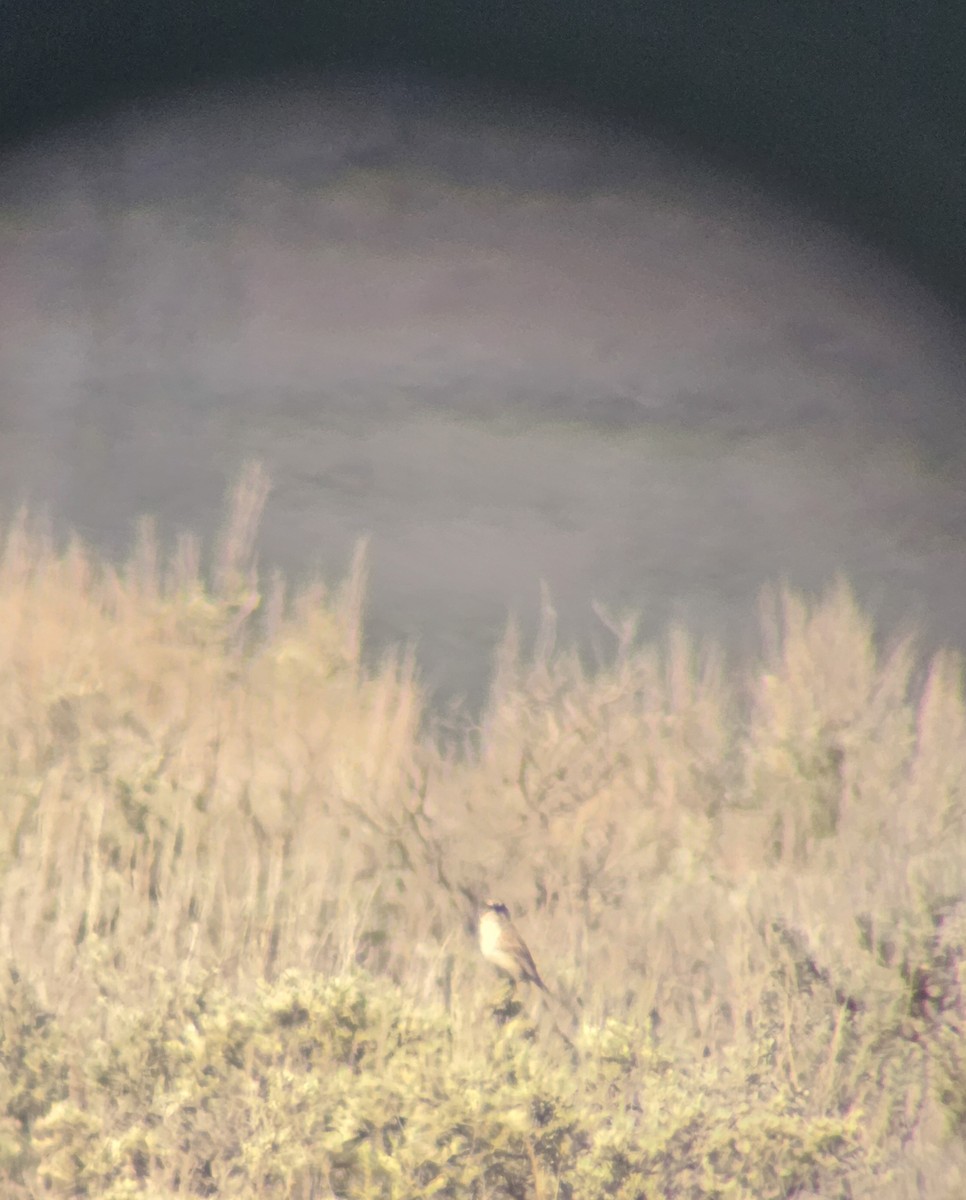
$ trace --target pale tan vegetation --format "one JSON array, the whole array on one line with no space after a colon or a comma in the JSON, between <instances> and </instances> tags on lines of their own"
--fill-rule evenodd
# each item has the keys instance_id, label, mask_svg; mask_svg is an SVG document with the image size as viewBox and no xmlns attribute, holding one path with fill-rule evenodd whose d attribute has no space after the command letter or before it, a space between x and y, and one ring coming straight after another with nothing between
<instances>
[{"instance_id":1,"label":"pale tan vegetation","mask_svg":"<svg viewBox=\"0 0 966 1200\"><path fill-rule=\"evenodd\" d=\"M844 583L814 604L783 590L762 606L763 661L731 670L676 630L661 649L639 645L632 620L601 615L614 654L593 671L555 641L549 604L535 651L524 659L511 632L499 656L489 707L458 749L436 738L405 654L367 670L361 659L362 555L336 592L317 584L293 596L258 577L252 548L267 481L252 468L235 491L223 540L207 570L189 538L167 560L146 525L128 564L114 568L77 543L59 549L23 516L7 530L0 569L0 1178L8 1195L576 1196L870 1196L948 1200L966 1193L966 1053L962 1036L966 942L966 718L959 661L945 653L924 667L908 642L884 652ZM494 1003L495 981L472 940L476 903L492 891L508 903L555 998Z\"/></svg>"}]
</instances>

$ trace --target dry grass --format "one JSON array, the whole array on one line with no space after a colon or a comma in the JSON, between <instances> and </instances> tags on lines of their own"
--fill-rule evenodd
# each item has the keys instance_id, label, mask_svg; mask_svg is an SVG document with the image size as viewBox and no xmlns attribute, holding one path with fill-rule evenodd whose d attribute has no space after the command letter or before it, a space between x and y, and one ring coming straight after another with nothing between
<instances>
[{"instance_id":1,"label":"dry grass","mask_svg":"<svg viewBox=\"0 0 966 1200\"><path fill-rule=\"evenodd\" d=\"M291 970L332 979L369 978L446 1024L450 1065L492 1052L491 981L471 942L474 903L497 891L513 909L556 999L530 1032L552 1061L568 1055L558 1031L577 1045L577 1074L588 1081L616 1062L631 1146L653 1135L655 1115L638 1102L656 1052L681 1065L743 1063L746 1096L769 1084L759 1112L849 1122L855 1138L836 1175L812 1181L826 1195L950 1198L966 1192L966 1059L961 1040L966 932L966 722L959 662L942 654L924 672L909 643L884 654L844 583L815 605L782 591L763 605L764 661L738 676L675 631L661 650L638 645L632 621L603 618L615 641L612 659L592 674L555 642L549 605L534 655L525 663L508 635L481 727L458 753L433 739L410 663L398 657L369 672L360 663L362 555L337 593L316 585L293 597L258 578L251 548L268 485L255 467L240 482L205 585L199 548L186 539L166 563L148 526L123 569L101 562L78 543L58 550L22 516L7 531L0 569L0 958L11 970L2 1032L0 1162L11 1188L107 1195L106 1185L44 1170L72 1149L38 1132L88 1078L82 1046L30 1042L27 1019L104 1043L158 1006L207 979L244 1002ZM126 1194L200 1194L198 1180L160 1166L135 1173ZM653 1194L558 1179L548 1192L530 1144L531 1195ZM330 1176L289 1174L277 1194L340 1195ZM804 1182L758 1182L735 1173L733 1195L803 1194ZM413 1178L396 1192L370 1180L370 1195L423 1195ZM491 1177L478 1196L517 1194ZM722 1129L736 1092L722 1092ZM44 1053L62 1074L45 1080Z\"/></svg>"}]
</instances>

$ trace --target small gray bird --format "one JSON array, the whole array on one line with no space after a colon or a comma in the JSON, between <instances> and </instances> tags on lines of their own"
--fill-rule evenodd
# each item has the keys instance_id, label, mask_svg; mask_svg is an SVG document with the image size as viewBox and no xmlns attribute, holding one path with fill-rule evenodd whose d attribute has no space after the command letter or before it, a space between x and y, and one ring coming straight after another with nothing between
<instances>
[{"instance_id":1,"label":"small gray bird","mask_svg":"<svg viewBox=\"0 0 966 1200\"><path fill-rule=\"evenodd\" d=\"M514 982L525 981L533 983L549 994L549 990L541 979L529 950L512 923L507 906L497 901L490 900L486 902L481 912L479 922L479 946L484 958L510 977Z\"/></svg>"}]
</instances>

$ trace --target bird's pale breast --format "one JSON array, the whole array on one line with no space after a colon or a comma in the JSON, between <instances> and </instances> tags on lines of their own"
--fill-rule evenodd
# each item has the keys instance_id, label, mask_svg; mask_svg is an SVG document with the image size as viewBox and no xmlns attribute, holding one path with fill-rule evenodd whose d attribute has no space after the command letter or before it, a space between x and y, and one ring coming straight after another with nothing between
<instances>
[{"instance_id":1,"label":"bird's pale breast","mask_svg":"<svg viewBox=\"0 0 966 1200\"><path fill-rule=\"evenodd\" d=\"M502 924L497 914L487 911L481 917L479 925L479 941L481 951L484 957L490 959L500 952L502 940Z\"/></svg>"}]
</instances>

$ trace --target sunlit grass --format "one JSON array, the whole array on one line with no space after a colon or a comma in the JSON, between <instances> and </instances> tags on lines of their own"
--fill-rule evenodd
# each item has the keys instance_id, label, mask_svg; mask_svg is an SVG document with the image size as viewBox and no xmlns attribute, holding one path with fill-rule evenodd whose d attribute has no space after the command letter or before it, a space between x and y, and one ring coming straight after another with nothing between
<instances>
[{"instance_id":1,"label":"sunlit grass","mask_svg":"<svg viewBox=\"0 0 966 1200\"><path fill-rule=\"evenodd\" d=\"M79 544L57 548L23 516L7 528L0 568L0 988L0 1174L10 1195L579 1196L961 1196L966 1185L966 1062L961 1037L966 926L966 714L959 661L945 654L924 668L909 642L884 652L844 583L816 603L779 591L762 606L763 659L737 673L676 630L659 649L638 644L632 621L601 614L614 654L593 673L555 640L549 603L534 653L524 661L511 633L499 654L489 706L460 751L434 741L410 662L400 656L366 669L360 656L365 575L360 553L340 589L312 586L295 595L258 577L252 546L268 483L255 467L240 482L211 560L188 538L166 556L146 524L127 565L110 566ZM529 999L507 1025L494 1021L496 983L473 948L475 904L491 892L508 902L554 995Z\"/></svg>"}]
</instances>

